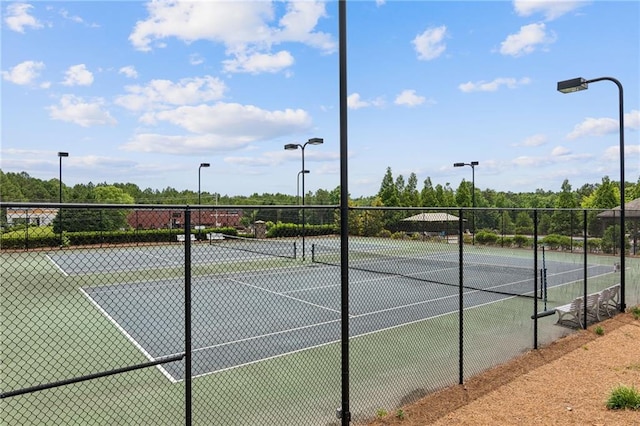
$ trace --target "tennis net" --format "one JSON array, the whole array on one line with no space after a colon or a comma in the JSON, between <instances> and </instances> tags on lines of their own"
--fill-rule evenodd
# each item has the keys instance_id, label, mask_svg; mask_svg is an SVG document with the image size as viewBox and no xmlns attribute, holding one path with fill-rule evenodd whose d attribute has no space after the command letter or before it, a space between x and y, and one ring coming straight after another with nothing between
<instances>
[{"instance_id":1,"label":"tennis net","mask_svg":"<svg viewBox=\"0 0 640 426\"><path fill-rule=\"evenodd\" d=\"M474 256L473 262L467 261L461 264L458 260L447 259L445 254L439 258L433 255L429 257L421 257L416 254L396 255L374 251L362 251L349 249L349 268L356 270L388 275L403 277L422 282L455 287L460 287L460 267L463 267L463 289L478 291L510 296L517 296L531 298L540 297L539 290L539 283L534 283L534 267L522 267L509 264L496 264L494 257L483 260ZM340 250L335 248L312 244L312 261L316 263L335 266L340 266Z\"/></svg>"},{"instance_id":2,"label":"tennis net","mask_svg":"<svg viewBox=\"0 0 640 426\"><path fill-rule=\"evenodd\" d=\"M296 259L296 245L295 241L267 240L244 237L228 235L224 234L224 238L214 244L218 247L226 249L236 250L265 255L290 259Z\"/></svg>"}]
</instances>

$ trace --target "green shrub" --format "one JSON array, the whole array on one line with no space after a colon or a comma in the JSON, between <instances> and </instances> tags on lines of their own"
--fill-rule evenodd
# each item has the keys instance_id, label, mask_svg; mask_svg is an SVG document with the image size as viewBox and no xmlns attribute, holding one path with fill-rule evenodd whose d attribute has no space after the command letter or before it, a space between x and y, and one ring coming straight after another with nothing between
<instances>
[{"instance_id":1,"label":"green shrub","mask_svg":"<svg viewBox=\"0 0 640 426\"><path fill-rule=\"evenodd\" d=\"M546 246L552 250L565 249L565 250L571 247L571 237L555 234L550 234L543 238L541 242Z\"/></svg>"},{"instance_id":2,"label":"green shrub","mask_svg":"<svg viewBox=\"0 0 640 426\"><path fill-rule=\"evenodd\" d=\"M635 306L631 308L630 311L636 320L640 319L640 306Z\"/></svg>"},{"instance_id":3,"label":"green shrub","mask_svg":"<svg viewBox=\"0 0 640 426\"><path fill-rule=\"evenodd\" d=\"M604 335L604 328L601 326L596 326L594 330L595 334L599 335L600 336Z\"/></svg>"},{"instance_id":4,"label":"green shrub","mask_svg":"<svg viewBox=\"0 0 640 426\"><path fill-rule=\"evenodd\" d=\"M495 245L498 240L499 236L495 233L491 231L487 230L481 230L476 233L475 238L476 242L480 244L489 245Z\"/></svg>"},{"instance_id":5,"label":"green shrub","mask_svg":"<svg viewBox=\"0 0 640 426\"><path fill-rule=\"evenodd\" d=\"M391 231L387 230L388 229L383 229L378 233L378 237L386 238L390 238L392 234Z\"/></svg>"},{"instance_id":6,"label":"green shrub","mask_svg":"<svg viewBox=\"0 0 640 426\"><path fill-rule=\"evenodd\" d=\"M515 235L513 239L515 246L519 248L532 245L533 241L532 239L524 235Z\"/></svg>"},{"instance_id":7,"label":"green shrub","mask_svg":"<svg viewBox=\"0 0 640 426\"><path fill-rule=\"evenodd\" d=\"M406 237L406 233L401 231L400 231L393 233L391 236L392 239L403 239Z\"/></svg>"},{"instance_id":8,"label":"green shrub","mask_svg":"<svg viewBox=\"0 0 640 426\"><path fill-rule=\"evenodd\" d=\"M620 385L612 390L606 404L608 409L621 409L640 410L640 393L634 386L628 387Z\"/></svg>"}]
</instances>

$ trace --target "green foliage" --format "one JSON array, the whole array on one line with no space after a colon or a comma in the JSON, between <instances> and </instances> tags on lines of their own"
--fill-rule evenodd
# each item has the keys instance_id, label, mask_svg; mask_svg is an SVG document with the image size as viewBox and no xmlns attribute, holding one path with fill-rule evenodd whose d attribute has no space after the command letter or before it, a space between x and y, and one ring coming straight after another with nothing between
<instances>
[{"instance_id":1,"label":"green foliage","mask_svg":"<svg viewBox=\"0 0 640 426\"><path fill-rule=\"evenodd\" d=\"M515 246L519 248L532 245L533 243L533 239L528 237L524 235L515 235L513 239Z\"/></svg>"},{"instance_id":2,"label":"green foliage","mask_svg":"<svg viewBox=\"0 0 640 426\"><path fill-rule=\"evenodd\" d=\"M392 239L399 239L401 240L405 238L406 237L406 233L402 231L400 231L393 233L391 236Z\"/></svg>"},{"instance_id":3,"label":"green foliage","mask_svg":"<svg viewBox=\"0 0 640 426\"><path fill-rule=\"evenodd\" d=\"M398 409L395 414L395 417L399 420L404 420L405 418L405 414L404 410L400 409Z\"/></svg>"},{"instance_id":4,"label":"green foliage","mask_svg":"<svg viewBox=\"0 0 640 426\"><path fill-rule=\"evenodd\" d=\"M599 335L600 336L604 335L605 331L603 327L601 326L596 326L594 330L595 334Z\"/></svg>"},{"instance_id":5,"label":"green foliage","mask_svg":"<svg viewBox=\"0 0 640 426\"><path fill-rule=\"evenodd\" d=\"M382 229L378 234L377 236L379 237L386 238L390 238L392 235L391 231L390 231L386 229Z\"/></svg>"},{"instance_id":6,"label":"green foliage","mask_svg":"<svg viewBox=\"0 0 640 426\"><path fill-rule=\"evenodd\" d=\"M292 237L302 235L303 227L300 225L288 223L279 223L269 229L266 234L267 238L271 238ZM304 235L307 236L332 235L337 233L338 231L332 224L326 225L313 225L307 224L304 228Z\"/></svg>"},{"instance_id":7,"label":"green foliage","mask_svg":"<svg viewBox=\"0 0 640 426\"><path fill-rule=\"evenodd\" d=\"M640 306L635 306L631 308L630 307L630 311L636 320L640 319Z\"/></svg>"},{"instance_id":8,"label":"green foliage","mask_svg":"<svg viewBox=\"0 0 640 426\"><path fill-rule=\"evenodd\" d=\"M611 391L610 395L606 403L608 409L616 410L621 409L640 410L640 393L634 386L628 387L623 385L619 385Z\"/></svg>"},{"instance_id":9,"label":"green foliage","mask_svg":"<svg viewBox=\"0 0 640 426\"><path fill-rule=\"evenodd\" d=\"M618 252L620 247L620 226L616 224L607 227L602 238L601 243L601 248L604 253L611 253ZM630 245L628 239L625 239L625 251L629 251Z\"/></svg>"},{"instance_id":10,"label":"green foliage","mask_svg":"<svg viewBox=\"0 0 640 426\"><path fill-rule=\"evenodd\" d=\"M475 238L476 243L484 245L491 245L495 244L498 240L499 236L495 233L489 230L481 230L476 233Z\"/></svg>"},{"instance_id":11,"label":"green foliage","mask_svg":"<svg viewBox=\"0 0 640 426\"><path fill-rule=\"evenodd\" d=\"M559 249L566 250L571 248L571 237L567 236L555 234L550 234L543 238L541 241L544 245L553 250L557 250Z\"/></svg>"},{"instance_id":12,"label":"green foliage","mask_svg":"<svg viewBox=\"0 0 640 426\"><path fill-rule=\"evenodd\" d=\"M376 416L379 418L383 418L387 416L388 414L387 410L382 408L381 408L376 411Z\"/></svg>"}]
</instances>

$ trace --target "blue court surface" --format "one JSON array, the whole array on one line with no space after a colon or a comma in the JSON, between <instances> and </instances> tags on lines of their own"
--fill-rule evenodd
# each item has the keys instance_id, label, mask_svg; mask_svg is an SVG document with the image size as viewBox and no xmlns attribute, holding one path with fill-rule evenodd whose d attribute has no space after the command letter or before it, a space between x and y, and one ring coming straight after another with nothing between
<instances>
[{"instance_id":1,"label":"blue court surface","mask_svg":"<svg viewBox=\"0 0 640 426\"><path fill-rule=\"evenodd\" d=\"M292 262L292 266L256 272L232 273L192 277L192 375L197 377L336 342L340 337L340 268L335 266ZM428 262L402 276L349 269L349 297L350 337L359 336L458 311L458 266ZM151 360L184 352L184 278L81 288L84 294L129 340ZM483 266L465 265L465 284L485 288L496 293L465 288L464 304L466 308L500 301L510 297L509 293L532 296L534 288L532 267L524 275L517 265L528 260L495 256L488 276ZM546 262L549 288L582 279L582 265L559 262ZM184 379L184 362L164 364L160 369L172 382ZM610 266L595 265L587 268L590 277L612 273ZM496 274L496 264L503 274Z\"/></svg>"}]
</instances>

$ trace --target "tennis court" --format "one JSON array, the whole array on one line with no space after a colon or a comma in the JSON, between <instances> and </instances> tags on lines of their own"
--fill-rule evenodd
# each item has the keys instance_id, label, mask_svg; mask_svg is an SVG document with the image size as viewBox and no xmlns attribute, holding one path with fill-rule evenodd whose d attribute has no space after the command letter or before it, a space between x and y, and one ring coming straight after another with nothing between
<instances>
[{"instance_id":1,"label":"tennis court","mask_svg":"<svg viewBox=\"0 0 640 426\"><path fill-rule=\"evenodd\" d=\"M192 375L197 377L340 341L340 267L318 263L299 263L293 260L290 267L273 268L261 271L194 276L192 280ZM390 265L377 272L365 270L367 260L355 258L349 274L350 296L349 300L350 336L355 337L377 332L457 311L459 270L456 261L456 254L450 252L419 259L409 259L402 267L404 273L392 272L399 264L398 259L389 259ZM133 283L81 288L82 293L148 358L152 360L184 351L184 279L167 279ZM464 268L465 296L463 305L467 308L494 303L519 295L531 298L535 290L532 265L527 268L527 259L503 256L482 255L482 259L466 260ZM584 270L581 265L559 262L546 262L548 287L560 286L582 279ZM172 363L160 368L169 380L176 382L184 378L183 363ZM590 277L613 273L610 266L593 265L586 268Z\"/></svg>"}]
</instances>

